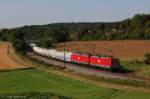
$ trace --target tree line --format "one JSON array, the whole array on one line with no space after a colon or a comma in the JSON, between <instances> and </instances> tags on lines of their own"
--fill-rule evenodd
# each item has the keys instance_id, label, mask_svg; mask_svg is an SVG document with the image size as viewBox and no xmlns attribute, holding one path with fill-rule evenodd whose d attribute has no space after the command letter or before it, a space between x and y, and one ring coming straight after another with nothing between
<instances>
[{"instance_id":1,"label":"tree line","mask_svg":"<svg viewBox=\"0 0 150 99\"><path fill-rule=\"evenodd\" d=\"M69 23L55 23L44 25L35 25L27 26L27 25L22 27L10 29L2 29L0 32L0 40L8 41L13 42L13 44L18 50L22 50L22 48L26 49L27 48L25 40L28 41L32 40L39 41L40 41L40 45L46 47L51 47L60 42L72 41L76 41L78 40L82 41L89 40L121 40L136 39L149 40L150 38L150 14L136 14L134 17L123 20L119 22L92 22L94 23L85 22L73 23L75 22Z\"/></svg>"}]
</instances>

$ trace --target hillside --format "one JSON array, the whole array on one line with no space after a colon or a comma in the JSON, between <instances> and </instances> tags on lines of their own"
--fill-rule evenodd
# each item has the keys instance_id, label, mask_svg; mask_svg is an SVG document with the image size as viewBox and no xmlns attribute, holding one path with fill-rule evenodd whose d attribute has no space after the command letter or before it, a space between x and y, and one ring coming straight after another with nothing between
<instances>
[{"instance_id":1,"label":"hillside","mask_svg":"<svg viewBox=\"0 0 150 99\"><path fill-rule=\"evenodd\" d=\"M0 31L0 40L9 41L13 42L14 48L19 49L16 51L26 51L23 49L27 48L25 45L25 41L29 41L32 40L40 42L40 45L44 47L49 47L54 45L57 43L68 41L81 41L106 40L128 40L133 39L135 40L140 39L145 40L149 40L150 38L150 15L148 14L138 14L133 17L128 19L123 20L119 22L95 22L91 23L87 22L71 23L55 23L44 25L38 25L26 26L17 28L9 29L4 29Z\"/></svg>"}]
</instances>

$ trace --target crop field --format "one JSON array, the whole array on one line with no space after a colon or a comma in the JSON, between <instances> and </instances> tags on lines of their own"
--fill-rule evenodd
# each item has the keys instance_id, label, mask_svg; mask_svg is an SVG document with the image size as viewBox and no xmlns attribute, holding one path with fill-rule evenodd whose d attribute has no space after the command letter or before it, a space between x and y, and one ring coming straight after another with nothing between
<instances>
[{"instance_id":1,"label":"crop field","mask_svg":"<svg viewBox=\"0 0 150 99\"><path fill-rule=\"evenodd\" d=\"M21 70L17 70L4 72L0 72L0 94L6 93L29 92L46 92L57 93L57 94L73 98L84 99L121 99L119 98L126 99L148 99L150 98L150 94L148 93L143 93L128 91L124 91L113 89L106 88L102 87L98 87L93 85L81 82L82 81L75 80L61 76L46 73L46 72L35 69L25 69Z\"/></svg>"},{"instance_id":2,"label":"crop field","mask_svg":"<svg viewBox=\"0 0 150 99\"><path fill-rule=\"evenodd\" d=\"M71 42L67 42L66 45L66 50L71 51L75 51L88 52L94 54L94 47L95 49L95 54L103 54L112 55L122 60L134 60L136 59L141 60L143 59L145 54L148 53L150 53L150 40L122 40L118 41L120 40L116 41L83 41ZM61 43L57 46L63 46L63 43ZM57 47L57 49L63 49L63 47Z\"/></svg>"},{"instance_id":3,"label":"crop field","mask_svg":"<svg viewBox=\"0 0 150 99\"><path fill-rule=\"evenodd\" d=\"M0 43L0 70L16 69L19 68L23 68L25 67L21 64L20 64L11 58L10 55L9 48L9 44L7 43Z\"/></svg>"},{"instance_id":4,"label":"crop field","mask_svg":"<svg viewBox=\"0 0 150 99\"><path fill-rule=\"evenodd\" d=\"M136 63L138 60L139 62L144 60L144 56L146 53L150 53L150 40L119 40L117 41L84 41L70 42L66 42L66 50L69 51L77 51L86 52L94 54L102 54L113 55L115 57L119 58L121 62L121 65L127 69L132 70L133 70L135 75L142 77L150 78L150 65L147 65L143 63ZM56 48L59 50L63 50L64 43L59 43Z\"/></svg>"}]
</instances>

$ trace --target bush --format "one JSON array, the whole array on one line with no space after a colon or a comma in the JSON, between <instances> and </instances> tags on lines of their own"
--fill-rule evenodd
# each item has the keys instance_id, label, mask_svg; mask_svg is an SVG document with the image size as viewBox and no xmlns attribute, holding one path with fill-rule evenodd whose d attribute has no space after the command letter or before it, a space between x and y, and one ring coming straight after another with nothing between
<instances>
[{"instance_id":1,"label":"bush","mask_svg":"<svg viewBox=\"0 0 150 99\"><path fill-rule=\"evenodd\" d=\"M150 53L149 53L145 55L145 62L146 64L150 64Z\"/></svg>"},{"instance_id":2,"label":"bush","mask_svg":"<svg viewBox=\"0 0 150 99\"><path fill-rule=\"evenodd\" d=\"M17 40L13 40L15 41L12 41L13 48L14 48L16 52L23 54L25 54L25 52L27 48L26 44L19 42Z\"/></svg>"}]
</instances>

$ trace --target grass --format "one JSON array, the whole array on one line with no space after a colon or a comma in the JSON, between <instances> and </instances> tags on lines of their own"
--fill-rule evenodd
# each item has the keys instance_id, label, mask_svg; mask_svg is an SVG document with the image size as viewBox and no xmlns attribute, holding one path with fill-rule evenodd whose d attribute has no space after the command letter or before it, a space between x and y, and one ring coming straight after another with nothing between
<instances>
[{"instance_id":1,"label":"grass","mask_svg":"<svg viewBox=\"0 0 150 99\"><path fill-rule=\"evenodd\" d=\"M137 87L135 86L146 88L150 88L150 84L143 81L133 80L121 79L115 78L111 78L101 77L94 75L91 76L89 75L77 74L81 77L82 77L92 80L99 82L109 83L112 84L123 85L133 87Z\"/></svg>"},{"instance_id":2,"label":"grass","mask_svg":"<svg viewBox=\"0 0 150 99\"><path fill-rule=\"evenodd\" d=\"M75 80L61 76L56 75L47 73L36 69L25 69L23 70L10 71L4 72L0 72L0 93L2 94L6 93L29 92L47 92L56 93L60 95L74 98L83 99L121 99L119 98L126 99L146 99L150 98L150 94L146 93L132 92L128 91L130 92L119 90L106 88L102 87L98 87L93 85L81 82L82 81Z\"/></svg>"},{"instance_id":3,"label":"grass","mask_svg":"<svg viewBox=\"0 0 150 99\"><path fill-rule=\"evenodd\" d=\"M18 56L23 57L25 58L23 58L25 62L25 59L30 60L34 63L38 64L40 67L40 68L45 69L51 69L63 72L67 72L66 73L75 75L81 77L92 80L100 82L110 83L122 85L133 86L148 87L150 87L150 85L146 83L143 81L133 80L119 79L111 78L101 77L94 75L88 75L76 72L72 70L68 70L58 66L59 67L55 66L52 65L48 64L47 64L42 61L29 57L21 55Z\"/></svg>"},{"instance_id":4,"label":"grass","mask_svg":"<svg viewBox=\"0 0 150 99\"><path fill-rule=\"evenodd\" d=\"M150 78L150 65L148 65L141 61L136 60L133 60L129 61L121 61L121 65L124 65L122 66L129 70L133 70L134 72L133 71L134 75L141 77Z\"/></svg>"},{"instance_id":5,"label":"grass","mask_svg":"<svg viewBox=\"0 0 150 99\"><path fill-rule=\"evenodd\" d=\"M33 65L35 65L39 64L37 65L41 67L39 68L46 69L55 70L63 72L74 75L87 79L96 81L101 82L113 84L124 85L132 87L136 87L137 86L146 88L150 88L150 84L144 81L132 80L120 79L101 77L94 75L88 75L80 73L78 73L72 70L69 70L55 66L48 64L45 63L39 60L32 58L22 55L18 54L20 58L21 56L23 60L24 58L24 61L28 61L31 60L33 64L34 62L35 64Z\"/></svg>"}]
</instances>

